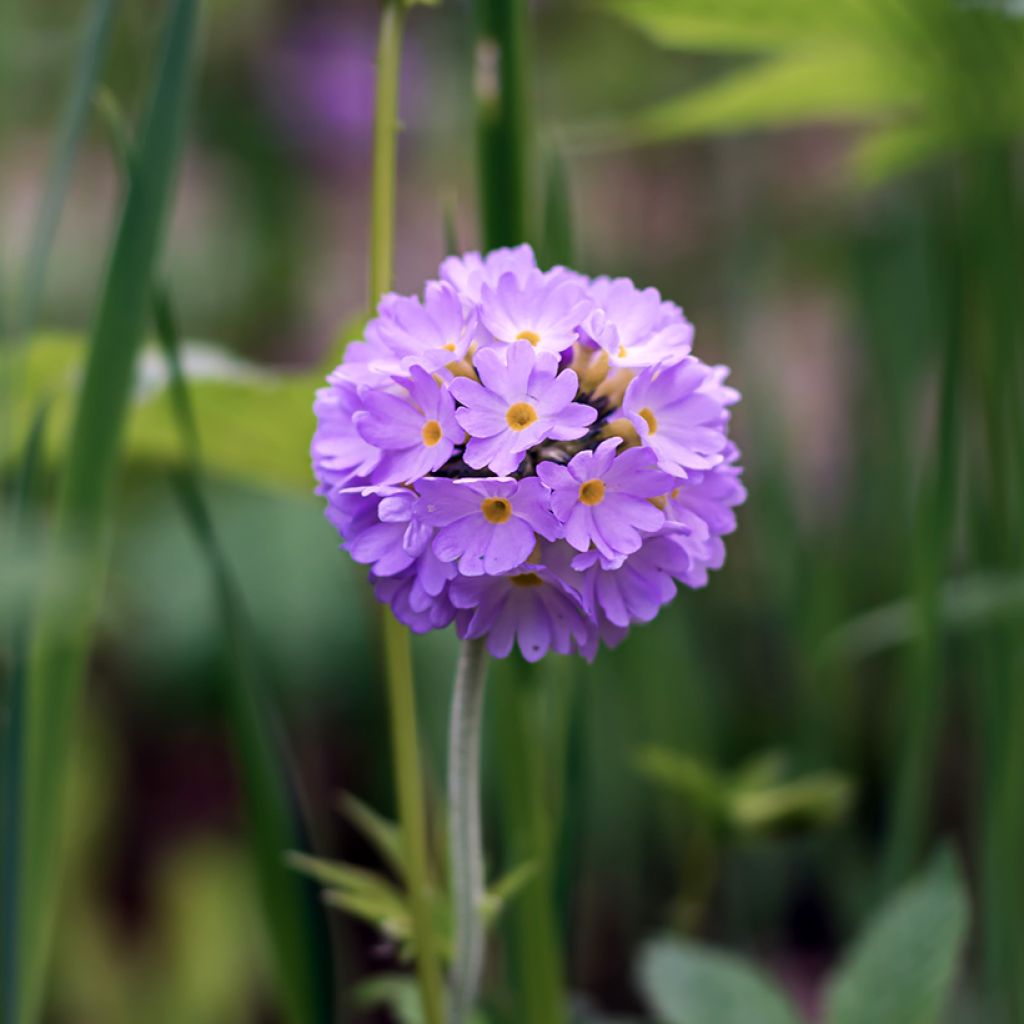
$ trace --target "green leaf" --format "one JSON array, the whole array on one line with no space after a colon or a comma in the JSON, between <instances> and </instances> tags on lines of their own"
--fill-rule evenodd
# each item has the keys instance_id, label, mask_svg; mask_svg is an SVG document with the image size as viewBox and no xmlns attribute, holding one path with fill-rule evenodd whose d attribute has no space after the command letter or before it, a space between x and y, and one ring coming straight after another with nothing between
<instances>
[{"instance_id":1,"label":"green leaf","mask_svg":"<svg viewBox=\"0 0 1024 1024\"><path fill-rule=\"evenodd\" d=\"M602 6L610 13L632 24L658 45L690 51L735 52L769 50L814 38L834 36L841 31L846 19L841 0L826 4L805 0L773 0L772 4L757 0L604 0Z\"/></svg>"},{"instance_id":2,"label":"green leaf","mask_svg":"<svg viewBox=\"0 0 1024 1024\"><path fill-rule=\"evenodd\" d=\"M1018 574L984 572L968 575L944 583L940 592L940 620L944 629L954 633L979 628L1014 619L1024 608L1024 577ZM903 598L867 611L845 622L830 633L822 643L820 657L825 660L855 660L868 657L914 641L923 630L919 602L910 598Z\"/></svg>"},{"instance_id":3,"label":"green leaf","mask_svg":"<svg viewBox=\"0 0 1024 1024\"><path fill-rule=\"evenodd\" d=\"M370 1010L385 1009L392 1015L397 1024L425 1024L420 992L414 979L410 975L394 973L375 974L359 984L354 990L353 1001L357 1009ZM481 1011L475 1011L467 1024L487 1024L487 1019Z\"/></svg>"},{"instance_id":4,"label":"green leaf","mask_svg":"<svg viewBox=\"0 0 1024 1024\"><path fill-rule=\"evenodd\" d=\"M30 974L20 992L20 1021L35 1021L41 1001L46 953L53 925L63 800L84 671L98 610L106 562L111 507L134 362L143 335L154 268L160 248L184 132L184 114L197 12L195 0L179 0L171 11L163 39L163 50L142 131L137 172L129 186L104 284L58 491L53 548L55 559L76 552L73 597L62 602L46 601L41 609L30 651L23 808L26 818L22 834L23 899L19 920L19 943Z\"/></svg>"},{"instance_id":5,"label":"green leaf","mask_svg":"<svg viewBox=\"0 0 1024 1024\"><path fill-rule=\"evenodd\" d=\"M85 39L76 69L59 130L53 158L48 171L42 200L30 240L20 304L14 327L16 339L32 329L45 282L46 270L69 185L78 145L88 118L93 94L108 49L115 5L114 0L98 0L93 5L85 31Z\"/></svg>"},{"instance_id":6,"label":"green leaf","mask_svg":"<svg viewBox=\"0 0 1024 1024\"><path fill-rule=\"evenodd\" d=\"M872 920L845 959L828 987L826 1024L933 1024L940 1020L949 998L969 926L969 904L966 889L955 858L947 853L936 858L924 875L905 886Z\"/></svg>"},{"instance_id":7,"label":"green leaf","mask_svg":"<svg viewBox=\"0 0 1024 1024\"><path fill-rule=\"evenodd\" d=\"M340 803L341 811L377 851L388 865L403 882L407 881L407 873L400 829L397 824L388 820L372 808L351 794L343 794Z\"/></svg>"},{"instance_id":8,"label":"green leaf","mask_svg":"<svg viewBox=\"0 0 1024 1024\"><path fill-rule=\"evenodd\" d=\"M213 346L184 343L179 350L183 374L189 385L190 402L206 471L217 476L260 487L311 495L313 480L309 459L309 444L315 426L312 408L316 390L325 383L319 373L276 373ZM67 450L75 393L81 378L87 347L74 335L48 334L35 338L26 358L24 380L13 406L16 442L23 445L35 407L45 400L51 407L46 458L51 465L61 459ZM123 458L129 462L180 466L183 453L176 402L164 360L156 346L146 346L136 364L130 388L132 401L127 411L127 427L123 442Z\"/></svg>"},{"instance_id":9,"label":"green leaf","mask_svg":"<svg viewBox=\"0 0 1024 1024\"><path fill-rule=\"evenodd\" d=\"M660 1024L798 1024L799 1018L785 997L768 977L739 957L688 941L666 937L649 942L641 952L638 968L638 984L643 997Z\"/></svg>"},{"instance_id":10,"label":"green leaf","mask_svg":"<svg viewBox=\"0 0 1024 1024\"><path fill-rule=\"evenodd\" d=\"M643 776L684 796L691 801L702 811L714 817L720 816L726 800L726 782L714 771L696 759L670 748L655 746L645 746L637 753L635 763L637 771Z\"/></svg>"},{"instance_id":11,"label":"green leaf","mask_svg":"<svg viewBox=\"0 0 1024 1024\"><path fill-rule=\"evenodd\" d=\"M803 827L821 827L835 824L845 817L853 802L854 787L850 779L838 773L822 772L808 774L781 785L762 789L736 792L730 796L728 816L738 830L754 833L763 833L769 830L785 830Z\"/></svg>"},{"instance_id":12,"label":"green leaf","mask_svg":"<svg viewBox=\"0 0 1024 1024\"><path fill-rule=\"evenodd\" d=\"M485 895L482 910L483 915L488 923L493 923L500 915L505 908L537 874L537 864L533 860L521 864L512 869L490 886Z\"/></svg>"},{"instance_id":13,"label":"green leaf","mask_svg":"<svg viewBox=\"0 0 1024 1024\"><path fill-rule=\"evenodd\" d=\"M875 52L839 44L781 55L754 63L706 86L638 113L611 135L616 142L651 142L681 137L783 127L803 123L846 121L867 123L912 106L916 99L901 76L891 77L889 66L879 61Z\"/></svg>"},{"instance_id":14,"label":"green leaf","mask_svg":"<svg viewBox=\"0 0 1024 1024\"><path fill-rule=\"evenodd\" d=\"M330 890L356 895L386 908L388 914L400 915L407 912L405 896L385 877L368 869L342 862L317 858L298 852L288 853L288 861L292 867L303 872Z\"/></svg>"}]
</instances>

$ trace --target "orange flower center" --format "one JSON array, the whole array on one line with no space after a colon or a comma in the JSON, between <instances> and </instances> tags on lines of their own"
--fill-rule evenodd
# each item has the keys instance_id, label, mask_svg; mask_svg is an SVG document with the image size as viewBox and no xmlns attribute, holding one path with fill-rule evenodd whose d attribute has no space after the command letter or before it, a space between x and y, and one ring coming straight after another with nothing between
<instances>
[{"instance_id":1,"label":"orange flower center","mask_svg":"<svg viewBox=\"0 0 1024 1024\"><path fill-rule=\"evenodd\" d=\"M433 419L426 421L422 429L422 436L424 443L427 447L433 447L441 440L442 434L441 426L437 420Z\"/></svg>"},{"instance_id":2,"label":"orange flower center","mask_svg":"<svg viewBox=\"0 0 1024 1024\"><path fill-rule=\"evenodd\" d=\"M498 497L488 497L481 503L481 510L486 520L493 524L499 525L508 521L512 516L512 505L507 499Z\"/></svg>"},{"instance_id":3,"label":"orange flower center","mask_svg":"<svg viewBox=\"0 0 1024 1024\"><path fill-rule=\"evenodd\" d=\"M605 496L605 486L602 480L596 478L587 481L580 485L579 490L579 499L584 505L593 506L602 502Z\"/></svg>"},{"instance_id":4,"label":"orange flower center","mask_svg":"<svg viewBox=\"0 0 1024 1024\"><path fill-rule=\"evenodd\" d=\"M644 407L639 412L639 414L647 424L651 435L657 432L658 426L657 420L650 408Z\"/></svg>"},{"instance_id":5,"label":"orange flower center","mask_svg":"<svg viewBox=\"0 0 1024 1024\"><path fill-rule=\"evenodd\" d=\"M509 407L506 414L506 420L509 427L513 430L518 432L524 430L539 419L533 406L525 402L517 402Z\"/></svg>"}]
</instances>

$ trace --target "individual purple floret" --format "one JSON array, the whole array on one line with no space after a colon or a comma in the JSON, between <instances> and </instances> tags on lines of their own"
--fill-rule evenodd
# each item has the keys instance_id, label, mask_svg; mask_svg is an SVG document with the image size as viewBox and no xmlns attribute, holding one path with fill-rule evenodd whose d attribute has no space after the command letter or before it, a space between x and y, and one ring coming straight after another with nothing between
<instances>
[{"instance_id":1,"label":"individual purple floret","mask_svg":"<svg viewBox=\"0 0 1024 1024\"><path fill-rule=\"evenodd\" d=\"M594 546L609 564L620 563L628 555L639 549L645 536L657 532L665 522L665 513L648 499L669 493L674 484L674 478L656 469L657 460L649 449L634 448L617 455L616 450L622 442L620 438L612 438L600 444L597 449L583 451L574 456L567 467L548 462L538 463L537 474L550 489L552 510L563 525L565 540L580 553Z\"/></svg>"},{"instance_id":2,"label":"individual purple floret","mask_svg":"<svg viewBox=\"0 0 1024 1024\"><path fill-rule=\"evenodd\" d=\"M526 562L537 542L537 533L552 541L558 534L559 524L550 510L548 492L538 478L528 478L518 481L506 478L491 477L470 480L423 479L418 486L420 498L414 510L422 523L438 528L432 551L444 562L458 561L458 569L464 576L493 575L506 572Z\"/></svg>"},{"instance_id":3,"label":"individual purple floret","mask_svg":"<svg viewBox=\"0 0 1024 1024\"><path fill-rule=\"evenodd\" d=\"M366 390L362 397L362 410L353 414L353 422L360 438L384 453L375 467L375 479L382 484L411 482L437 470L447 462L464 435L455 416L455 403L450 391L421 367L410 366L409 379L395 378L405 394L400 396L383 390Z\"/></svg>"},{"instance_id":4,"label":"individual purple floret","mask_svg":"<svg viewBox=\"0 0 1024 1024\"><path fill-rule=\"evenodd\" d=\"M709 368L693 357L667 369L647 368L631 382L625 392L623 410L639 435L641 442L656 454L660 467L683 478L692 470L707 470L722 461L721 453L727 444L725 407L713 394L714 384ZM712 393L702 391L706 386Z\"/></svg>"},{"instance_id":5,"label":"individual purple floret","mask_svg":"<svg viewBox=\"0 0 1024 1024\"><path fill-rule=\"evenodd\" d=\"M456 412L456 418L469 437L465 452L465 461L473 470L488 467L496 474L505 475L517 469L526 451L546 439L565 441L581 438L598 414L593 407L575 401L578 390L578 378L571 369L557 373L558 360L552 353L536 351L528 341L519 341L503 350L485 349L477 354L474 364L480 382L462 376L451 383L451 393L464 406Z\"/></svg>"},{"instance_id":6,"label":"individual purple floret","mask_svg":"<svg viewBox=\"0 0 1024 1024\"><path fill-rule=\"evenodd\" d=\"M728 438L730 408L740 396L726 381L727 367L706 365L691 354L693 328L678 306L624 278L592 280L563 267L541 271L529 246L445 259L440 280L426 283L423 298L385 295L361 340L352 343L313 405L318 423L311 450L319 492L327 497L327 513L353 559L370 567L375 593L410 630L424 632L454 624L460 638L484 638L491 653L502 658L516 646L529 661L552 651L593 657L600 646L620 643L633 623L650 621L682 586L701 587L725 559L724 537L736 528L735 508L745 500L737 447Z\"/></svg>"}]
</instances>

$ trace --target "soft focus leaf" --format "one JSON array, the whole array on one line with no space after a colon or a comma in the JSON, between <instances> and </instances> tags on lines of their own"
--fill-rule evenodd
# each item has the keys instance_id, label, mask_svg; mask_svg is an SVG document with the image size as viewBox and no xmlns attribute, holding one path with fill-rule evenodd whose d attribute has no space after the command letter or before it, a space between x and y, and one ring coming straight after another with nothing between
<instances>
[{"instance_id":1,"label":"soft focus leaf","mask_svg":"<svg viewBox=\"0 0 1024 1024\"><path fill-rule=\"evenodd\" d=\"M916 99L900 77L891 78L874 53L839 45L793 53L756 63L698 90L655 106L632 117L615 134L625 142L649 142L681 137L771 128L811 122L834 121L866 122L897 109L909 107Z\"/></svg>"},{"instance_id":2,"label":"soft focus leaf","mask_svg":"<svg viewBox=\"0 0 1024 1024\"><path fill-rule=\"evenodd\" d=\"M58 492L53 548L57 558L73 550L78 566L73 598L66 603L44 602L37 619L30 652L23 809L26 819L22 834L22 904L18 940L30 972L19 996L21 1018L30 1022L38 1016L43 990L43 979L54 914L62 808L84 671L98 612L107 556L110 512L130 392L133 362L142 342L153 272L159 253L184 134L184 117L197 15L195 0L179 0L170 12L140 140L137 167L126 196L102 292Z\"/></svg>"},{"instance_id":3,"label":"soft focus leaf","mask_svg":"<svg viewBox=\"0 0 1024 1024\"><path fill-rule=\"evenodd\" d=\"M738 957L691 942L673 938L662 938L648 943L641 952L638 968L638 982L641 993L660 1024L798 1024L799 1019L787 1000L770 979Z\"/></svg>"},{"instance_id":4,"label":"soft focus leaf","mask_svg":"<svg viewBox=\"0 0 1024 1024\"><path fill-rule=\"evenodd\" d=\"M677 751L662 747L649 746L641 749L636 756L636 766L640 774L685 796L704 812L717 816L721 812L725 795L723 780L699 761Z\"/></svg>"},{"instance_id":5,"label":"soft focus leaf","mask_svg":"<svg viewBox=\"0 0 1024 1024\"><path fill-rule=\"evenodd\" d=\"M482 912L488 922L493 923L506 907L516 896L536 875L537 867L534 862L526 862L512 869L490 886L485 895Z\"/></svg>"},{"instance_id":6,"label":"soft focus leaf","mask_svg":"<svg viewBox=\"0 0 1024 1024\"><path fill-rule=\"evenodd\" d=\"M820 772L802 776L790 782L765 788L738 790L730 795L728 815L736 829L753 833L810 826L819 827L834 824L844 818L851 806L854 794L854 787L850 779L837 773Z\"/></svg>"},{"instance_id":7,"label":"soft focus leaf","mask_svg":"<svg viewBox=\"0 0 1024 1024\"><path fill-rule=\"evenodd\" d=\"M32 329L45 282L48 263L71 178L75 155L91 109L91 99L105 59L111 34L115 4L114 0L98 0L89 12L83 47L74 74L38 213L30 241L19 308L14 327L16 337Z\"/></svg>"},{"instance_id":8,"label":"soft focus leaf","mask_svg":"<svg viewBox=\"0 0 1024 1024\"><path fill-rule=\"evenodd\" d=\"M750 760L731 777L723 776L694 759L674 750L660 747L646 747L638 755L637 766L641 774L685 797L704 815L724 829L745 834L760 834L803 827L821 827L833 824L844 816L852 803L854 788L849 778L837 773L819 772L786 779L787 765L785 756L778 751L769 751Z\"/></svg>"},{"instance_id":9,"label":"soft focus leaf","mask_svg":"<svg viewBox=\"0 0 1024 1024\"><path fill-rule=\"evenodd\" d=\"M402 845L402 839L399 827L381 815L372 808L351 794L344 794L341 799L341 811L348 819L374 847L389 866L403 882L407 880L407 872Z\"/></svg>"},{"instance_id":10,"label":"soft focus leaf","mask_svg":"<svg viewBox=\"0 0 1024 1024\"><path fill-rule=\"evenodd\" d=\"M366 1010L385 1009L392 1015L396 1024L425 1024L420 993L415 980L409 975L393 973L375 974L359 984L353 992L353 1002L357 1008ZM488 1018L478 1009L469 1017L469 1024L487 1024Z\"/></svg>"},{"instance_id":11,"label":"soft focus leaf","mask_svg":"<svg viewBox=\"0 0 1024 1024\"><path fill-rule=\"evenodd\" d=\"M726 70L723 76L625 120L589 135L608 145L786 126L822 121L862 123L868 131L862 145L854 149L853 170L870 184L889 174L904 171L947 150L1017 138L1024 129L1024 25L994 4L951 4L923 0L816 3L811 0L789 0L773 5L744 0L606 0L605 8L641 30L658 45L693 52L725 54L760 53L759 63L742 62Z\"/></svg>"},{"instance_id":12,"label":"soft focus leaf","mask_svg":"<svg viewBox=\"0 0 1024 1024\"><path fill-rule=\"evenodd\" d=\"M828 988L826 1024L933 1024L940 1020L950 996L959 960L967 935L969 920L968 897L958 865L950 854L939 856L923 875L906 886L874 917L843 962Z\"/></svg>"},{"instance_id":13,"label":"soft focus leaf","mask_svg":"<svg viewBox=\"0 0 1024 1024\"><path fill-rule=\"evenodd\" d=\"M944 583L940 595L940 613L942 624L947 630L956 631L985 627L1017 617L1024 608L1024 578L1018 575L1001 573L977 573ZM845 622L826 637L821 648L821 658L852 660L868 657L911 642L920 634L922 628L918 603L908 597L876 608Z\"/></svg>"},{"instance_id":14,"label":"soft focus leaf","mask_svg":"<svg viewBox=\"0 0 1024 1024\"><path fill-rule=\"evenodd\" d=\"M324 384L318 373L276 373L239 358L215 346L195 342L182 344L181 359L191 398L205 468L214 475L269 488L312 493L313 480L309 465L309 445L314 426L312 405L316 389ZM24 385L14 405L16 436L22 443L34 408L39 401L50 401L52 408L47 454L51 462L61 459L68 434L74 391L81 377L85 349L80 340L68 335L46 335L36 338L28 355ZM134 370L124 456L129 461L176 465L182 461L180 435L166 364L157 347L145 348Z\"/></svg>"},{"instance_id":15,"label":"soft focus leaf","mask_svg":"<svg viewBox=\"0 0 1024 1024\"><path fill-rule=\"evenodd\" d=\"M759 0L604 0L603 8L631 23L661 46L693 50L707 49L713 52L769 50L820 35L833 35L841 23L843 0L828 4L810 3L805 0L780 0L771 4Z\"/></svg>"}]
</instances>

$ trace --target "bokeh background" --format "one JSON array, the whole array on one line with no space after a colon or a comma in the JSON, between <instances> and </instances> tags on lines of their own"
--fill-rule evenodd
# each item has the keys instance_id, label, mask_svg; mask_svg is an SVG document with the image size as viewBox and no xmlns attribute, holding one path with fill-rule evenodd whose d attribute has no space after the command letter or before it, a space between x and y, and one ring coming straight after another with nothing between
<instances>
[{"instance_id":1,"label":"bokeh background","mask_svg":"<svg viewBox=\"0 0 1024 1024\"><path fill-rule=\"evenodd\" d=\"M1021 21L1009 4L972 13L984 22L970 46L960 31L868 48L872 60L836 61L828 89L800 79L787 95L756 81L744 101L741 76L783 50L778 32L753 41L679 40L651 2L624 20L604 5L546 0L532 4L530 45L536 191L558 206L574 265L588 273L626 274L685 306L702 359L729 363L744 398L733 419L750 493L723 570L590 666L554 658L531 674L514 663L494 671L487 739L488 842L493 872L513 867L523 839L513 791L539 785L555 808L542 831L553 852L555 916L575 1005L614 1017L645 1019L632 967L642 942L660 931L688 932L759 960L813 1016L824 975L892 884L951 842L970 877L975 926L952 1020L1003 1021L979 993L1003 992L1021 967L1019 851L1024 784L1011 752L1024 744L1021 687L1021 295ZM244 635L274 709L281 774L300 796L308 850L379 868L375 852L337 809L344 792L391 816L394 803L376 610L360 569L345 560L313 494L305 450L312 397L278 385L331 364L365 307L376 3L209 0L204 6L187 142L163 265L195 386L222 410L200 418L212 517L249 623ZM81 720L48 1020L70 1024L273 1022L284 1019L251 854L244 781L230 727L233 660L209 560L182 510L172 478L180 447L159 406L166 376L157 352L143 358L116 509L114 552ZM478 247L472 22L466 4L454 1L411 12L404 56L395 287L415 292L451 246ZM35 516L45 524L80 349L93 319L120 198L119 168L100 112L81 141L37 319L35 363L12 406L20 417L51 398L47 468ZM90 6L75 0L44 0L9 10L0 44L0 262L11 288L22 270ZM338 993L339 1020L381 1020L352 1002L358 980L394 968L394 949L365 924L319 906L310 887L311 918ZM141 108L158 46L163 4L120 4L101 82L129 121ZM440 813L444 728L456 641L446 633L414 642L430 806ZM512 688L526 692L524 732L536 745L517 763L508 727ZM737 97L674 109L672 98L739 80ZM896 141L865 153L866 127L882 116ZM217 396L239 378L257 394L242 407ZM1 575L9 582L32 574L24 550ZM921 127L935 128L916 153L898 138Z\"/></svg>"}]
</instances>

